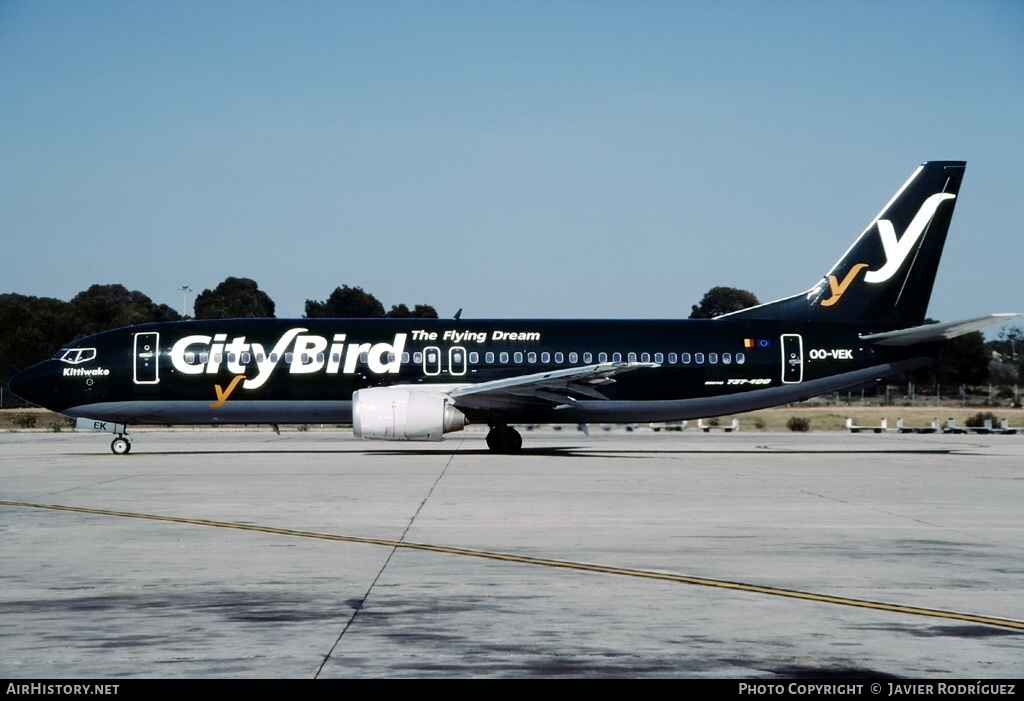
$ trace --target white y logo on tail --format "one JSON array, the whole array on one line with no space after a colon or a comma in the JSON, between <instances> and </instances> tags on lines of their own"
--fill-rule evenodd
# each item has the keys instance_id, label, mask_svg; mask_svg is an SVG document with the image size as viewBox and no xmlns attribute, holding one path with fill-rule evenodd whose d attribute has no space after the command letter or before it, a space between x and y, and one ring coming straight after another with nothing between
<instances>
[{"instance_id":1,"label":"white y logo on tail","mask_svg":"<svg viewBox=\"0 0 1024 701\"><path fill-rule=\"evenodd\" d=\"M954 199L955 195L947 193L938 193L928 197L900 239L897 240L894 227L889 220L880 219L877 223L879 233L886 257L886 263L879 270L865 272L865 283L880 283L888 281L901 267L933 217L940 203L949 199Z\"/></svg>"}]
</instances>

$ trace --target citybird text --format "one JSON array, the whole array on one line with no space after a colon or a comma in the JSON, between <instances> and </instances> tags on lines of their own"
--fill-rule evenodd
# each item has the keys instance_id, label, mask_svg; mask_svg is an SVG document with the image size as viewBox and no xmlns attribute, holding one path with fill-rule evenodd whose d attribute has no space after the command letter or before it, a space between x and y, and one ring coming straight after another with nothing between
<instances>
[{"instance_id":1,"label":"citybird text","mask_svg":"<svg viewBox=\"0 0 1024 701\"><path fill-rule=\"evenodd\" d=\"M328 374L356 374L360 363L373 374L397 374L400 370L407 334L396 333L392 342L370 343L348 342L345 333L335 333L330 340L322 336L308 333L306 328L293 328L284 332L271 348L267 348L261 343L247 341L245 336L236 336L229 341L226 334L185 336L174 343L170 353L172 364L177 371L190 375L217 374L223 369L234 375L244 375L254 367L256 375L245 379L243 389L257 389L265 384L283 360L289 374L308 374L322 371Z\"/></svg>"}]
</instances>

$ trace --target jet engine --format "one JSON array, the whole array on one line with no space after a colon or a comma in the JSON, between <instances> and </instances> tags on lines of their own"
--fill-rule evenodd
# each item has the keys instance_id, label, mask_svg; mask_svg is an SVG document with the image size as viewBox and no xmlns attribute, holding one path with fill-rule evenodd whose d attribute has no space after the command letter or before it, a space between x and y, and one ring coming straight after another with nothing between
<instances>
[{"instance_id":1,"label":"jet engine","mask_svg":"<svg viewBox=\"0 0 1024 701\"><path fill-rule=\"evenodd\" d=\"M354 393L352 411L354 436L361 438L391 440L440 441L444 433L462 430L467 422L464 414L456 408L446 396L404 387L380 387L359 390Z\"/></svg>"}]
</instances>

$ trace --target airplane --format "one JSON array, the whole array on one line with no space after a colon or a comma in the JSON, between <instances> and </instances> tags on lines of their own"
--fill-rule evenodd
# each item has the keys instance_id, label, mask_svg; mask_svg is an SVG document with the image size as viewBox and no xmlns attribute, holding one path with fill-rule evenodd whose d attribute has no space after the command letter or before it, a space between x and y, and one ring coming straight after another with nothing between
<instances>
[{"instance_id":1,"label":"airplane","mask_svg":"<svg viewBox=\"0 0 1024 701\"><path fill-rule=\"evenodd\" d=\"M925 314L966 165L962 160L922 163L833 267L806 292L713 318L695 320L507 320L426 319L231 319L140 324L84 337L10 379L10 390L25 400L79 420L79 425L115 433L110 449L117 455L131 452L128 425L223 424L351 423L356 437L398 441L434 441L471 423L488 424L487 447L497 453L519 453L523 439L512 424L675 421L750 411L867 385L932 363L944 341L1017 315L997 314L950 323L924 324Z\"/></svg>"}]
</instances>

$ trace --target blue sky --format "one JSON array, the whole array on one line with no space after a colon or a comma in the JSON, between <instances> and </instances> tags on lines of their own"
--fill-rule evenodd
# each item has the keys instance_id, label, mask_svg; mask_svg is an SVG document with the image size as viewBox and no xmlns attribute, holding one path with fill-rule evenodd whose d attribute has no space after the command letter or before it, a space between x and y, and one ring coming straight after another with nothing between
<instances>
[{"instance_id":1,"label":"blue sky","mask_svg":"<svg viewBox=\"0 0 1024 701\"><path fill-rule=\"evenodd\" d=\"M746 288L765 301L807 289L824 274L921 161L965 159L969 165L928 314L942 321L1024 308L1024 3L980 0L916 2L421 2L81 2L0 0L0 291L68 299L93 283L119 283L181 310L181 283L198 293L230 276L252 277L277 303L278 316L301 316L305 299L325 299L338 284L360 285L385 303L430 303L446 316L462 306L465 317L684 317L707 289L718 284Z\"/></svg>"}]
</instances>

